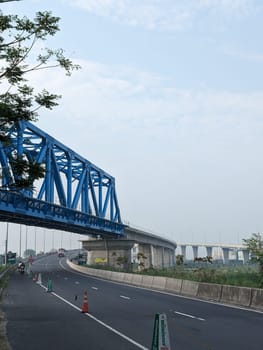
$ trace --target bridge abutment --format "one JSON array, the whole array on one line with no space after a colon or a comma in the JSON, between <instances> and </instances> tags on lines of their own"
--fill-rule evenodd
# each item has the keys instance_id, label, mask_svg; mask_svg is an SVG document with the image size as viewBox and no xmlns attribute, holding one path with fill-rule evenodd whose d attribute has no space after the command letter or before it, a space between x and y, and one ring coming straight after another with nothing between
<instances>
[{"instance_id":1,"label":"bridge abutment","mask_svg":"<svg viewBox=\"0 0 263 350\"><path fill-rule=\"evenodd\" d=\"M108 265L116 267L120 267L131 263L131 249L134 245L135 241L127 240L116 239L108 240L105 239L101 240L92 240L82 241L82 248L88 251L87 260L87 264L91 265L100 264Z\"/></svg>"}]
</instances>

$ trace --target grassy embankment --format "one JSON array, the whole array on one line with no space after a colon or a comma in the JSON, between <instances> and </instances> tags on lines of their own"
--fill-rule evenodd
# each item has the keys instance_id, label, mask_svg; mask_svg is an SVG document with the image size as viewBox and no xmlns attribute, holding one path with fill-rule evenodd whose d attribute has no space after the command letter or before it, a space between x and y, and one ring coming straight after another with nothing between
<instances>
[{"instance_id":1,"label":"grassy embankment","mask_svg":"<svg viewBox=\"0 0 263 350\"><path fill-rule=\"evenodd\" d=\"M161 269L156 269L152 268L143 270L139 272L133 272L136 273L154 276L160 276L181 279L183 279L200 282L221 284L239 286L254 288L263 288L263 276L260 275L258 265L237 265L239 266L204 264L203 265L193 266L195 265L187 266L188 265L177 266L173 268ZM120 267L119 269L106 266L88 266L90 267L124 272Z\"/></svg>"}]
</instances>

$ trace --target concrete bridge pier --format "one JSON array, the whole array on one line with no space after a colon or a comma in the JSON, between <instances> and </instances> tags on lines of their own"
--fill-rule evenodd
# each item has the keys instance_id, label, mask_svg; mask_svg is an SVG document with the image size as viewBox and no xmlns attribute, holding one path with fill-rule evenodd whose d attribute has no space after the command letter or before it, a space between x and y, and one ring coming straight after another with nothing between
<instances>
[{"instance_id":1,"label":"concrete bridge pier","mask_svg":"<svg viewBox=\"0 0 263 350\"><path fill-rule=\"evenodd\" d=\"M91 265L98 264L105 264L113 266L119 266L122 260L127 264L131 264L131 249L134 245L134 241L128 240L113 239L111 240L102 239L98 240L92 240L82 241L82 248L88 251L87 263Z\"/></svg>"},{"instance_id":2,"label":"concrete bridge pier","mask_svg":"<svg viewBox=\"0 0 263 350\"><path fill-rule=\"evenodd\" d=\"M222 249L224 261L225 264L229 263L229 253L230 249L225 247L222 247Z\"/></svg>"},{"instance_id":3,"label":"concrete bridge pier","mask_svg":"<svg viewBox=\"0 0 263 350\"><path fill-rule=\"evenodd\" d=\"M181 245L181 254L183 255L184 261L186 258L186 245Z\"/></svg>"},{"instance_id":4,"label":"concrete bridge pier","mask_svg":"<svg viewBox=\"0 0 263 350\"><path fill-rule=\"evenodd\" d=\"M146 269L151 267L156 268L164 268L171 267L175 265L175 250L169 249L164 247L151 245L147 244L139 244L138 248L138 252L143 254L140 260L143 262L144 266ZM144 256L146 259L142 258Z\"/></svg>"},{"instance_id":5,"label":"concrete bridge pier","mask_svg":"<svg viewBox=\"0 0 263 350\"><path fill-rule=\"evenodd\" d=\"M210 246L207 246L206 249L207 255L208 257L212 256L212 248L214 247Z\"/></svg>"},{"instance_id":6,"label":"concrete bridge pier","mask_svg":"<svg viewBox=\"0 0 263 350\"><path fill-rule=\"evenodd\" d=\"M193 255L194 259L198 257L198 246L197 245L193 245L192 247L193 251Z\"/></svg>"},{"instance_id":7,"label":"concrete bridge pier","mask_svg":"<svg viewBox=\"0 0 263 350\"><path fill-rule=\"evenodd\" d=\"M139 243L138 245L139 265L140 263L142 264L142 268L146 268L147 269L154 265L153 264L154 260L156 260L157 257L154 251L154 249L152 245ZM152 254L153 252L153 256Z\"/></svg>"},{"instance_id":8,"label":"concrete bridge pier","mask_svg":"<svg viewBox=\"0 0 263 350\"><path fill-rule=\"evenodd\" d=\"M243 263L246 264L249 260L249 250L245 249L242 250L243 256Z\"/></svg>"}]
</instances>

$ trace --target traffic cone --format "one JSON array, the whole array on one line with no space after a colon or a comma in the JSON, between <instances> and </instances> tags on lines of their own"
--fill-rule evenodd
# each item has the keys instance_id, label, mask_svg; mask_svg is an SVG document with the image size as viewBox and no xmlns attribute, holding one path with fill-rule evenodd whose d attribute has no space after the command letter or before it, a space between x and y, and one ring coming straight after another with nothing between
<instances>
[{"instance_id":1,"label":"traffic cone","mask_svg":"<svg viewBox=\"0 0 263 350\"><path fill-rule=\"evenodd\" d=\"M52 282L49 278L47 286L47 292L52 292L53 291L52 286Z\"/></svg>"},{"instance_id":2,"label":"traffic cone","mask_svg":"<svg viewBox=\"0 0 263 350\"><path fill-rule=\"evenodd\" d=\"M34 282L37 282L38 278L38 274L36 273L35 272L33 279Z\"/></svg>"},{"instance_id":3,"label":"traffic cone","mask_svg":"<svg viewBox=\"0 0 263 350\"><path fill-rule=\"evenodd\" d=\"M42 280L41 273L39 273L38 276L37 284L42 284Z\"/></svg>"},{"instance_id":4,"label":"traffic cone","mask_svg":"<svg viewBox=\"0 0 263 350\"><path fill-rule=\"evenodd\" d=\"M82 308L81 312L84 313L88 313L88 301L87 290L86 292L85 290L84 295L83 301Z\"/></svg>"}]
</instances>

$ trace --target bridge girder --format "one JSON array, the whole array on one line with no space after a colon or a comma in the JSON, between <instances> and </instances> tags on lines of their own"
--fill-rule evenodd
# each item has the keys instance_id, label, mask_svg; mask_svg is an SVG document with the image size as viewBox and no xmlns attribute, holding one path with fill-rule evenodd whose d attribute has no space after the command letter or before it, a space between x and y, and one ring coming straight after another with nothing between
<instances>
[{"instance_id":1,"label":"bridge girder","mask_svg":"<svg viewBox=\"0 0 263 350\"><path fill-rule=\"evenodd\" d=\"M20 205L24 205L23 210L27 208L29 198L40 207L49 206L50 211L53 223L57 220L54 208L64 211L64 224L66 224L68 219L69 213L74 213L78 212L84 215L82 225L88 229L90 229L87 218L90 217L92 222L97 221L98 231L103 230L104 225L101 224L106 222L107 232L123 234L124 225L122 224L115 186L115 179L110 175L66 146L32 124L26 121L21 121L14 124L8 129L4 131L10 142L6 145L0 141L0 168L1 172L0 183L1 192L0 200L0 220L7 220L8 214L2 214L9 211L21 218L17 208L11 203L17 203L17 195L19 195ZM44 178L34 182L34 190L29 191L22 190L16 191L12 198L3 196L5 192L11 193L13 190L12 185L14 182L14 173L13 163L14 155L23 155L28 161L38 163L44 166L45 170L45 174ZM27 214L33 216L24 210L23 216L25 218ZM40 211L37 216L43 220ZM1 200L6 197L6 201ZM110 223L112 223L112 228L110 228Z\"/></svg>"}]
</instances>

